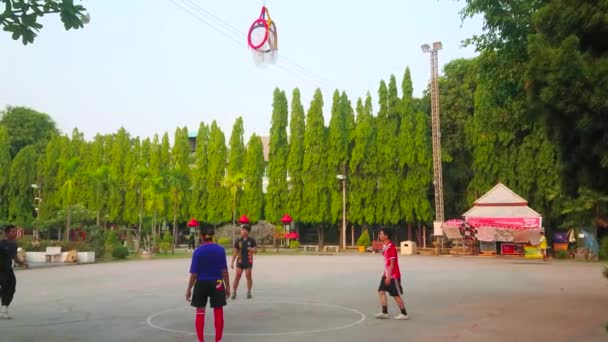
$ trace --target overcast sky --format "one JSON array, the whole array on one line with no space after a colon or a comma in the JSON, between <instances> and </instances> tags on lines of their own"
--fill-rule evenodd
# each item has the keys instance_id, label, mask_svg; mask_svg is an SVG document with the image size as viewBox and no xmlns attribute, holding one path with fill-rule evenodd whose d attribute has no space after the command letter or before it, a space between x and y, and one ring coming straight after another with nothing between
<instances>
[{"instance_id":1,"label":"overcast sky","mask_svg":"<svg viewBox=\"0 0 608 342\"><path fill-rule=\"evenodd\" d=\"M83 0L91 15L91 22L82 30L65 32L57 16L44 18L44 27L33 45L24 46L4 32L0 32L0 106L23 105L50 114L64 133L78 127L89 140L97 133L112 133L122 126L134 135L145 137L169 131L172 136L176 126L187 126L195 132L200 122L217 121L228 138L235 118L243 115L246 134L268 135L271 115L272 92L276 86L287 91L290 100L293 87L300 87L306 109L316 87L321 87L324 94L326 123L329 119L332 91L337 88L346 91L353 102L369 90L375 98L379 82L394 73L400 80L406 66L411 67L415 96L421 94L429 79L429 56L421 53L420 44L441 40L444 47L439 56L441 66L452 59L475 56L473 48L461 48L461 41L481 31L482 21L478 18L461 23L459 12L464 3L452 0L380 0L376 1L316 0L301 1L285 0L268 0L267 5L278 29L280 61L278 67L256 68L246 44L246 35L252 21L258 17L263 1L249 0L210 1L204 0ZM177 5L190 10L197 18Z\"/></svg>"}]
</instances>

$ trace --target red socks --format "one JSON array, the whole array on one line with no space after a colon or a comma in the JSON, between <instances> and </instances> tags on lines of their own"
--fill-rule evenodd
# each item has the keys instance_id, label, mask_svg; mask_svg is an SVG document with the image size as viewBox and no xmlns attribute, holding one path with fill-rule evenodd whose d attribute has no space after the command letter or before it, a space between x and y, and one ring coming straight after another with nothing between
<instances>
[{"instance_id":1,"label":"red socks","mask_svg":"<svg viewBox=\"0 0 608 342\"><path fill-rule=\"evenodd\" d=\"M220 308L214 308L214 314L215 328L216 336L215 340L216 342L220 342L222 340L224 324L223 307L218 307Z\"/></svg>"},{"instance_id":2,"label":"red socks","mask_svg":"<svg viewBox=\"0 0 608 342\"><path fill-rule=\"evenodd\" d=\"M203 308L197 308L196 312L195 323L196 332L199 342L204 342L204 333L205 313L205 309Z\"/></svg>"},{"instance_id":3,"label":"red socks","mask_svg":"<svg viewBox=\"0 0 608 342\"><path fill-rule=\"evenodd\" d=\"M224 324L223 308L214 308L214 316L216 336L215 341L218 342L222 341ZM204 342L204 334L205 312L205 308L197 308L196 313L195 324L196 332L199 342Z\"/></svg>"}]
</instances>

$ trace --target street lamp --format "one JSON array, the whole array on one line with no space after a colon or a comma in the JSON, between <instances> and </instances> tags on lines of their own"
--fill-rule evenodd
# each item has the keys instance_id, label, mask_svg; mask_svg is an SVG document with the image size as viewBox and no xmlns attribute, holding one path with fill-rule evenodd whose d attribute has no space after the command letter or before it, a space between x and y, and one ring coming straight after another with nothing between
<instances>
[{"instance_id":1,"label":"street lamp","mask_svg":"<svg viewBox=\"0 0 608 342\"><path fill-rule=\"evenodd\" d=\"M343 207L342 218L342 245L343 249L346 249L346 176L341 174L340 174L335 177L342 182Z\"/></svg>"},{"instance_id":2,"label":"street lamp","mask_svg":"<svg viewBox=\"0 0 608 342\"><path fill-rule=\"evenodd\" d=\"M291 233L290 225L293 220L291 216L290 215L286 213L281 219L282 224L283 222L284 228L284 235L286 239L286 243L288 248L290 247L290 239L295 238L294 234Z\"/></svg>"},{"instance_id":3,"label":"street lamp","mask_svg":"<svg viewBox=\"0 0 608 342\"><path fill-rule=\"evenodd\" d=\"M40 193L40 188L38 184L31 184L31 188L33 189L34 193L34 204L35 218L37 219L39 216L39 205L42 200ZM39 241L39 234L38 229L34 227L35 228L34 233L34 239L35 241Z\"/></svg>"}]
</instances>

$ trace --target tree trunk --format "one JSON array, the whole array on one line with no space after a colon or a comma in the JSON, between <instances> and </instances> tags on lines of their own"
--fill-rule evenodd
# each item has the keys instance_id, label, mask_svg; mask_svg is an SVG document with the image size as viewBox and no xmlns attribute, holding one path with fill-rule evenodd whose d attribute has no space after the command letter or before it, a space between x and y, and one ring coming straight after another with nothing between
<instances>
[{"instance_id":1,"label":"tree trunk","mask_svg":"<svg viewBox=\"0 0 608 342\"><path fill-rule=\"evenodd\" d=\"M96 225L97 227L101 227L101 212L99 208L97 209L96 218Z\"/></svg>"},{"instance_id":2,"label":"tree trunk","mask_svg":"<svg viewBox=\"0 0 608 342\"><path fill-rule=\"evenodd\" d=\"M355 230L355 225L353 224L351 224L351 246L355 247L354 235L355 237L354 228Z\"/></svg>"},{"instance_id":3,"label":"tree trunk","mask_svg":"<svg viewBox=\"0 0 608 342\"><path fill-rule=\"evenodd\" d=\"M67 207L67 220L66 229L66 233L65 237L68 242L69 240L70 234L71 216L71 207L69 204Z\"/></svg>"},{"instance_id":4,"label":"tree trunk","mask_svg":"<svg viewBox=\"0 0 608 342\"><path fill-rule=\"evenodd\" d=\"M319 224L317 227L318 246L321 248L322 246L321 226Z\"/></svg>"},{"instance_id":5,"label":"tree trunk","mask_svg":"<svg viewBox=\"0 0 608 342\"><path fill-rule=\"evenodd\" d=\"M143 221L143 195L140 195L140 203L139 222L138 231L137 242L138 240L137 247L137 253L141 252L140 251L140 244L143 240L141 237L141 232Z\"/></svg>"},{"instance_id":6,"label":"tree trunk","mask_svg":"<svg viewBox=\"0 0 608 342\"><path fill-rule=\"evenodd\" d=\"M413 241L412 232L412 227L411 223L408 223L408 241Z\"/></svg>"},{"instance_id":7,"label":"tree trunk","mask_svg":"<svg viewBox=\"0 0 608 342\"><path fill-rule=\"evenodd\" d=\"M173 240L172 249L172 253L173 255L175 251L175 247L177 240L177 235L176 237L177 229L177 212L175 209L174 213L173 228Z\"/></svg>"},{"instance_id":8,"label":"tree trunk","mask_svg":"<svg viewBox=\"0 0 608 342\"><path fill-rule=\"evenodd\" d=\"M154 213L152 224L152 251L153 253L155 248L156 242L156 210Z\"/></svg>"},{"instance_id":9,"label":"tree trunk","mask_svg":"<svg viewBox=\"0 0 608 342\"><path fill-rule=\"evenodd\" d=\"M426 230L426 225L424 225L423 228L423 239L422 237L423 248L424 248L428 247L426 245L426 235L427 237Z\"/></svg>"}]
</instances>

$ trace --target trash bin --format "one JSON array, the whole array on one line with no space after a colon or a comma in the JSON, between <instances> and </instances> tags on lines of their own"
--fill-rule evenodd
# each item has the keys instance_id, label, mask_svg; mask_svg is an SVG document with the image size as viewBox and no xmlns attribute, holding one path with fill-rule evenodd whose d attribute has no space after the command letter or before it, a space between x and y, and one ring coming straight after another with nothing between
<instances>
[{"instance_id":1,"label":"trash bin","mask_svg":"<svg viewBox=\"0 0 608 342\"><path fill-rule=\"evenodd\" d=\"M416 254L416 243L412 241L402 241L400 245L401 255L412 255Z\"/></svg>"}]
</instances>

